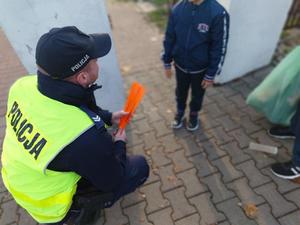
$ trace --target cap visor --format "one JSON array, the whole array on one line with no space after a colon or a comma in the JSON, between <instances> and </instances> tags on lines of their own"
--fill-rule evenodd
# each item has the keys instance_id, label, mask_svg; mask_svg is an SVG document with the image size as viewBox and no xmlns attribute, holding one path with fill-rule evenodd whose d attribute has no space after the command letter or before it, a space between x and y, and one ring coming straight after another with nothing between
<instances>
[{"instance_id":1,"label":"cap visor","mask_svg":"<svg viewBox=\"0 0 300 225\"><path fill-rule=\"evenodd\" d=\"M97 58L102 57L108 54L111 48L112 43L109 34L105 33L101 33L103 34L91 34L88 36L92 37L92 38L94 42L94 48L92 49L91 56L93 58Z\"/></svg>"}]
</instances>

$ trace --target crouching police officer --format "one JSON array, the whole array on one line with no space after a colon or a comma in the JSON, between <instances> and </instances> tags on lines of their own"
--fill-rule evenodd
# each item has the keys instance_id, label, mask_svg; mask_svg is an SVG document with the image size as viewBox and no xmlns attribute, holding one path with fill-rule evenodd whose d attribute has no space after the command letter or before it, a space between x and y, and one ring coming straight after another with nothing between
<instances>
[{"instance_id":1,"label":"crouching police officer","mask_svg":"<svg viewBox=\"0 0 300 225\"><path fill-rule=\"evenodd\" d=\"M149 168L144 156L126 156L126 132L118 132L112 137L105 128L105 124L119 123L119 119L127 113L122 111L111 113L97 106L93 91L100 87L94 84L98 76L98 69L97 58L105 56L111 49L111 40L108 34L85 34L73 26L60 28L53 28L39 39L36 50L37 76L26 76L16 81L11 88L9 93L6 120L7 125L2 154L2 176L5 185L16 201L21 206L39 223L69 224L76 212L81 219L90 217L82 214L84 210L87 215L89 210L109 207L121 197L133 191L145 182L149 174ZM76 220L75 224L80 223L84 224L89 223Z\"/></svg>"}]
</instances>

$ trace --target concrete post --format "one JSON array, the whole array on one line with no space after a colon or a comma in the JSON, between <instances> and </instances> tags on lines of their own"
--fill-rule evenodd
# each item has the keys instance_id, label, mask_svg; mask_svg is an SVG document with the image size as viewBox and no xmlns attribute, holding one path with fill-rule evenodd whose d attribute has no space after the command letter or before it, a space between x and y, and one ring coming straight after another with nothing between
<instances>
[{"instance_id":1,"label":"concrete post","mask_svg":"<svg viewBox=\"0 0 300 225\"><path fill-rule=\"evenodd\" d=\"M224 83L242 76L249 72L267 65L269 64L276 48L292 2L292 0L218 0L228 11L231 17L230 37L229 41L227 54L221 75L216 78L216 83Z\"/></svg>"},{"instance_id":2,"label":"concrete post","mask_svg":"<svg viewBox=\"0 0 300 225\"><path fill-rule=\"evenodd\" d=\"M70 25L74 25L86 33L91 33L106 32L111 34L111 30L105 6L105 1L89 0L54 0L50 1L46 0L29 0L25 1L13 0L0 0L0 24L13 47L29 74L36 74L35 57L35 49L38 38L52 27L60 27ZM114 45L108 55L98 61L100 65L100 74L97 83L102 85L103 87L95 92L97 102L101 107L115 111L123 108L124 98L123 83L121 78Z\"/></svg>"}]
</instances>

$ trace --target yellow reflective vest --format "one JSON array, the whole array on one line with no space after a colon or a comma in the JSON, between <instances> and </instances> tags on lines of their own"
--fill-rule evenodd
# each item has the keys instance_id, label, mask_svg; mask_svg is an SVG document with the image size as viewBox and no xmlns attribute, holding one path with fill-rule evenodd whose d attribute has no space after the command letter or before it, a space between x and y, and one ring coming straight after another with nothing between
<instances>
[{"instance_id":1,"label":"yellow reflective vest","mask_svg":"<svg viewBox=\"0 0 300 225\"><path fill-rule=\"evenodd\" d=\"M2 175L4 183L6 187L19 205L26 209L31 216L40 223L52 223L60 221L65 217L72 203L72 198L76 190L78 181L81 177L73 172L59 172L48 170L47 166L64 147L69 144L94 124L88 115L77 107L71 106L49 98L41 94L37 88L37 76L26 76L16 81L11 88L9 92L6 119L6 132L3 144L2 161Z\"/></svg>"}]
</instances>

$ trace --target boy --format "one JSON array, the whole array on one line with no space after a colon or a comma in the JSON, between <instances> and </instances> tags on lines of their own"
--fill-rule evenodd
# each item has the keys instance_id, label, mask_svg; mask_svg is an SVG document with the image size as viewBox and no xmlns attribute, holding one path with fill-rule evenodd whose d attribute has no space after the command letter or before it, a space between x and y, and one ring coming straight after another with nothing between
<instances>
[{"instance_id":1,"label":"boy","mask_svg":"<svg viewBox=\"0 0 300 225\"><path fill-rule=\"evenodd\" d=\"M224 60L228 41L229 21L229 16L225 9L215 0L182 0L174 6L170 14L163 44L164 46L164 51L162 55L165 71L166 78L171 78L172 74L171 67L171 63L174 62L176 73L176 93L177 111L175 119L172 123L172 128L177 129L182 127L188 94L190 86L192 94L191 98L189 120L186 128L191 132L199 128L198 118L198 114L201 109L204 95L205 89L213 84L215 76L220 74Z\"/></svg>"}]
</instances>

